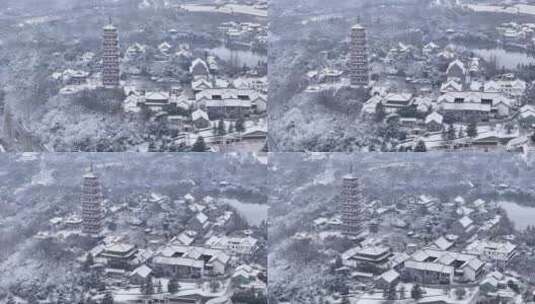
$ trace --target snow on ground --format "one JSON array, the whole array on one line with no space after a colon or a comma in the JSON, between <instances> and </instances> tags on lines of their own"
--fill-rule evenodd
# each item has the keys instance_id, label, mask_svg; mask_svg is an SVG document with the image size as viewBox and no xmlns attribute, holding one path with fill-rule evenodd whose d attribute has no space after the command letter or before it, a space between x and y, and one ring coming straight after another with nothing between
<instances>
[{"instance_id":1,"label":"snow on ground","mask_svg":"<svg viewBox=\"0 0 535 304\"><path fill-rule=\"evenodd\" d=\"M301 21L302 25L307 25L308 23L321 22L330 20L335 19L339 19L343 18L343 16L339 14L328 14L324 15L314 16Z\"/></svg>"},{"instance_id":2,"label":"snow on ground","mask_svg":"<svg viewBox=\"0 0 535 304\"><path fill-rule=\"evenodd\" d=\"M476 12L487 12L496 13L519 14L524 14L535 15L535 5L522 4L518 4L510 6L484 5L486 4L468 4L464 6Z\"/></svg>"},{"instance_id":3,"label":"snow on ground","mask_svg":"<svg viewBox=\"0 0 535 304\"><path fill-rule=\"evenodd\" d=\"M45 186L54 184L55 180L53 176L54 170L50 169L42 168L39 173L38 173L32 177L31 181L31 185L41 185Z\"/></svg>"},{"instance_id":4,"label":"snow on ground","mask_svg":"<svg viewBox=\"0 0 535 304\"><path fill-rule=\"evenodd\" d=\"M478 289L466 289L466 295L464 299L458 300L454 293L456 288L452 288L449 293L450 294L445 294L443 289L437 288L432 288L424 287L424 293L423 298L429 301L433 300L434 301L439 302L461 304L468 304L476 301L474 299L478 294ZM381 304L385 302L382 290L377 290L372 294L368 293L364 293L354 296L354 299L350 302L353 304ZM398 291L404 285L406 297L410 297L410 291L414 285L411 284L399 284L397 287ZM408 303L413 303L413 299L407 299ZM398 302L403 303L405 302L398 300Z\"/></svg>"},{"instance_id":5,"label":"snow on ground","mask_svg":"<svg viewBox=\"0 0 535 304\"><path fill-rule=\"evenodd\" d=\"M333 90L337 91L343 88L350 87L350 79L346 78L342 78L340 81L336 82L328 83L324 83L316 85L311 85L304 91L310 93L315 93L324 91Z\"/></svg>"},{"instance_id":6,"label":"snow on ground","mask_svg":"<svg viewBox=\"0 0 535 304\"><path fill-rule=\"evenodd\" d=\"M31 284L36 278L40 278L42 285L50 284L56 284L67 281L72 274L72 267L63 261L60 262L56 261L50 262L38 257L29 258L30 256L28 253L35 250L35 240L31 239L18 246L17 250L0 264L0 273L7 274L0 281L0 288L5 288L9 286L20 284Z\"/></svg>"},{"instance_id":7,"label":"snow on ground","mask_svg":"<svg viewBox=\"0 0 535 304\"><path fill-rule=\"evenodd\" d=\"M190 4L185 4L178 7L190 12L209 12L214 13L237 14L243 14L255 16L260 17L267 17L268 13L267 10L259 9L252 6L247 5L233 4L228 4L221 6L206 5Z\"/></svg>"},{"instance_id":8,"label":"snow on ground","mask_svg":"<svg viewBox=\"0 0 535 304\"><path fill-rule=\"evenodd\" d=\"M514 130L508 135L504 124L497 124L496 126L492 127L488 125L484 125L478 126L478 136L475 138L483 138L488 136L509 137L520 137L519 129ZM428 150L436 149L442 146L444 142L442 138L442 132L436 132L424 137L416 137L412 143L415 143L420 140L424 141ZM457 124L453 126L456 131L457 135L461 126L466 134L467 126L463 124ZM460 139L456 139L456 142L460 142L470 139L466 136Z\"/></svg>"},{"instance_id":9,"label":"snow on ground","mask_svg":"<svg viewBox=\"0 0 535 304\"><path fill-rule=\"evenodd\" d=\"M319 184L324 185L328 185L333 184L336 182L336 178L334 172L334 170L323 170L320 174L314 178L313 183L315 185Z\"/></svg>"},{"instance_id":10,"label":"snow on ground","mask_svg":"<svg viewBox=\"0 0 535 304\"><path fill-rule=\"evenodd\" d=\"M230 285L230 280L220 281L222 283L222 287L218 289L215 293L210 290L209 282L205 282L200 286L195 282L179 281L179 291L174 295L180 296L191 295L195 294L200 295L203 297L210 298L221 297L227 295ZM114 290L113 293L114 300L118 302L126 302L138 300L142 295L139 287L132 288L123 288ZM162 293L167 293L167 287L168 279L154 279L154 286L157 286L159 280L162 284Z\"/></svg>"}]
</instances>

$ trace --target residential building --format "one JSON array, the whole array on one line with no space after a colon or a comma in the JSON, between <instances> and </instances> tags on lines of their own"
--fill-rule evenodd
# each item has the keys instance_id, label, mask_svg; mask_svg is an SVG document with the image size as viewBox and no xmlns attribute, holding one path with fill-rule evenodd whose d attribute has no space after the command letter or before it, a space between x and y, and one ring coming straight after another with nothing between
<instances>
[{"instance_id":1,"label":"residential building","mask_svg":"<svg viewBox=\"0 0 535 304\"><path fill-rule=\"evenodd\" d=\"M230 257L221 250L203 247L176 245L171 245L160 250L152 260L152 267L156 274L167 276L174 276L199 278L205 275L214 274L219 275L224 274L227 270Z\"/></svg>"},{"instance_id":2,"label":"residential building","mask_svg":"<svg viewBox=\"0 0 535 304\"><path fill-rule=\"evenodd\" d=\"M501 242L492 241L484 240L476 240L470 244L464 249L468 253L473 254L478 256L485 261L491 263L495 263L504 266L510 263L512 259L517 253L517 246L507 241Z\"/></svg>"}]
</instances>

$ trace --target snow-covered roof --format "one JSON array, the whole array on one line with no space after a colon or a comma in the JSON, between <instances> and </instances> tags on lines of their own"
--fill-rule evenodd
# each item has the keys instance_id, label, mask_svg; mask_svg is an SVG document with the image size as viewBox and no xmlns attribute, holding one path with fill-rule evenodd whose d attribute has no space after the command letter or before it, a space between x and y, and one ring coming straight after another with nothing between
<instances>
[{"instance_id":1,"label":"snow-covered roof","mask_svg":"<svg viewBox=\"0 0 535 304\"><path fill-rule=\"evenodd\" d=\"M231 99L250 100L254 100L259 98L266 99L265 95L262 94L254 90L250 89L221 88L209 88L211 89L206 89L196 94L196 100L200 100L204 99L211 100L216 98L224 100L225 99Z\"/></svg>"},{"instance_id":2,"label":"snow-covered roof","mask_svg":"<svg viewBox=\"0 0 535 304\"><path fill-rule=\"evenodd\" d=\"M392 269L390 269L382 274L379 278L389 283L391 283L398 279L400 276L400 275L396 270Z\"/></svg>"},{"instance_id":3,"label":"snow-covered roof","mask_svg":"<svg viewBox=\"0 0 535 304\"><path fill-rule=\"evenodd\" d=\"M477 208L481 207L481 206L485 205L485 201L482 199L476 199L473 203L473 205Z\"/></svg>"},{"instance_id":4,"label":"snow-covered roof","mask_svg":"<svg viewBox=\"0 0 535 304\"><path fill-rule=\"evenodd\" d=\"M517 246L507 241L505 242L499 242L484 240L476 240L467 246L466 249L467 252L482 253L485 251L489 251L498 252L507 256L516 250Z\"/></svg>"},{"instance_id":5,"label":"snow-covered roof","mask_svg":"<svg viewBox=\"0 0 535 304\"><path fill-rule=\"evenodd\" d=\"M453 246L453 244L454 243L450 242L443 237L441 235L441 237L434 241L433 244L438 248L442 250L447 250Z\"/></svg>"},{"instance_id":6,"label":"snow-covered roof","mask_svg":"<svg viewBox=\"0 0 535 304\"><path fill-rule=\"evenodd\" d=\"M454 91L462 91L462 84L459 82L453 79L451 79L441 85L441 89L440 90L441 92Z\"/></svg>"},{"instance_id":7,"label":"snow-covered roof","mask_svg":"<svg viewBox=\"0 0 535 304\"><path fill-rule=\"evenodd\" d=\"M192 235L187 232L189 231L184 231L177 236L177 240L183 245L191 245L195 239Z\"/></svg>"},{"instance_id":8,"label":"snow-covered roof","mask_svg":"<svg viewBox=\"0 0 535 304\"><path fill-rule=\"evenodd\" d=\"M210 71L209 70L207 63L203 60L199 58L196 58L196 59L192 61L192 63L190 67L190 73L192 73L195 68L199 65L201 65L206 71Z\"/></svg>"},{"instance_id":9,"label":"snow-covered roof","mask_svg":"<svg viewBox=\"0 0 535 304\"><path fill-rule=\"evenodd\" d=\"M200 212L196 215L196 219L200 222L198 223L204 224L208 219L208 218L204 213Z\"/></svg>"},{"instance_id":10,"label":"snow-covered roof","mask_svg":"<svg viewBox=\"0 0 535 304\"><path fill-rule=\"evenodd\" d=\"M449 74L453 68L457 67L458 68L461 70L462 74L466 74L466 69L464 63L458 59L457 59L450 63L447 69L446 73Z\"/></svg>"},{"instance_id":11,"label":"snow-covered roof","mask_svg":"<svg viewBox=\"0 0 535 304\"><path fill-rule=\"evenodd\" d=\"M451 266L444 265L436 263L431 263L414 261L410 260L410 261L405 262L405 268L421 270L443 273L445 274L452 275L455 269Z\"/></svg>"},{"instance_id":12,"label":"snow-covered roof","mask_svg":"<svg viewBox=\"0 0 535 304\"><path fill-rule=\"evenodd\" d=\"M188 258L178 257L173 257L157 256L153 258L153 264L173 265L176 266L187 266L189 267L202 269L204 266L204 262L205 261Z\"/></svg>"},{"instance_id":13,"label":"snow-covered roof","mask_svg":"<svg viewBox=\"0 0 535 304\"><path fill-rule=\"evenodd\" d=\"M132 271L131 276L136 275L138 275L143 278L147 278L152 272L152 269L146 265L141 265L134 270Z\"/></svg>"},{"instance_id":14,"label":"snow-covered roof","mask_svg":"<svg viewBox=\"0 0 535 304\"><path fill-rule=\"evenodd\" d=\"M201 109L197 109L196 111L192 112L192 120L195 121L199 120L200 119L209 120L208 114L204 111Z\"/></svg>"},{"instance_id":15,"label":"snow-covered roof","mask_svg":"<svg viewBox=\"0 0 535 304\"><path fill-rule=\"evenodd\" d=\"M433 112L426 117L425 122L427 124L433 122L435 122L439 124L442 124L443 120L443 116L437 112Z\"/></svg>"},{"instance_id":16,"label":"snow-covered roof","mask_svg":"<svg viewBox=\"0 0 535 304\"><path fill-rule=\"evenodd\" d=\"M168 100L169 98L169 93L167 92L147 92L145 95L145 97L146 101L157 100Z\"/></svg>"},{"instance_id":17,"label":"snow-covered roof","mask_svg":"<svg viewBox=\"0 0 535 304\"><path fill-rule=\"evenodd\" d=\"M412 96L412 94L408 93L390 93L386 95L385 100L388 103L407 103L411 100Z\"/></svg>"},{"instance_id":18,"label":"snow-covered roof","mask_svg":"<svg viewBox=\"0 0 535 304\"><path fill-rule=\"evenodd\" d=\"M115 243L108 246L106 246L105 250L109 252L113 252L126 253L134 249L135 249L135 245L122 243Z\"/></svg>"},{"instance_id":19,"label":"snow-covered roof","mask_svg":"<svg viewBox=\"0 0 535 304\"><path fill-rule=\"evenodd\" d=\"M473 224L473 222L471 218L467 216L465 216L458 220L460 221L457 221L463 226L461 227L466 228Z\"/></svg>"}]
</instances>

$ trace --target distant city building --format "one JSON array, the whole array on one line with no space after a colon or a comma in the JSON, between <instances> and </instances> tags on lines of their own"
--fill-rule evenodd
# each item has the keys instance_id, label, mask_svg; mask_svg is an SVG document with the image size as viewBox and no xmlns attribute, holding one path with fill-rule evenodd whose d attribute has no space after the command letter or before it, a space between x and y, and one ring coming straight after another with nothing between
<instances>
[{"instance_id":1,"label":"distant city building","mask_svg":"<svg viewBox=\"0 0 535 304\"><path fill-rule=\"evenodd\" d=\"M351 34L351 42L350 63L351 85L358 86L367 86L369 83L369 75L367 47L366 29L358 24L353 26Z\"/></svg>"},{"instance_id":2,"label":"distant city building","mask_svg":"<svg viewBox=\"0 0 535 304\"><path fill-rule=\"evenodd\" d=\"M362 207L364 203L364 199L360 185L359 179L351 174L349 174L343 177L342 204L342 211L343 233L349 237L357 237L362 232L363 212L364 211Z\"/></svg>"},{"instance_id":3,"label":"distant city building","mask_svg":"<svg viewBox=\"0 0 535 304\"><path fill-rule=\"evenodd\" d=\"M84 176L84 181L83 181L81 198L82 208L82 232L93 236L101 234L102 229L102 222L103 216L102 203L103 197L100 183L98 177L94 174L92 165Z\"/></svg>"},{"instance_id":4,"label":"distant city building","mask_svg":"<svg viewBox=\"0 0 535 304\"><path fill-rule=\"evenodd\" d=\"M120 78L119 57L119 48L118 35L117 28L112 24L110 19L110 23L103 28L103 38L102 71L102 82L103 86L108 87L118 87Z\"/></svg>"}]
</instances>

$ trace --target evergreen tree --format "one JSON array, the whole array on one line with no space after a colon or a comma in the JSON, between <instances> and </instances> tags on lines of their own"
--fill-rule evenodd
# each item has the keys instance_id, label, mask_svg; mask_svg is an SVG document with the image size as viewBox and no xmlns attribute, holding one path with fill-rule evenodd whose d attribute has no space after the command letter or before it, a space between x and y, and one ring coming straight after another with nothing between
<instances>
[{"instance_id":1,"label":"evergreen tree","mask_svg":"<svg viewBox=\"0 0 535 304\"><path fill-rule=\"evenodd\" d=\"M161 281L162 280L158 280L157 289L157 293L162 293L163 291L163 287Z\"/></svg>"},{"instance_id":2,"label":"evergreen tree","mask_svg":"<svg viewBox=\"0 0 535 304\"><path fill-rule=\"evenodd\" d=\"M168 283L167 289L169 293L176 293L179 289L179 284L176 278L174 277L170 279Z\"/></svg>"},{"instance_id":3,"label":"evergreen tree","mask_svg":"<svg viewBox=\"0 0 535 304\"><path fill-rule=\"evenodd\" d=\"M466 130L468 136L472 138L474 138L478 135L477 126L477 122L474 120L473 120L468 124L467 128L467 132Z\"/></svg>"},{"instance_id":4,"label":"evergreen tree","mask_svg":"<svg viewBox=\"0 0 535 304\"><path fill-rule=\"evenodd\" d=\"M235 125L235 130L238 132L243 132L245 131L244 120L241 116L236 120Z\"/></svg>"},{"instance_id":5,"label":"evergreen tree","mask_svg":"<svg viewBox=\"0 0 535 304\"><path fill-rule=\"evenodd\" d=\"M462 138L465 137L464 130L462 126L461 126L458 133L458 138Z\"/></svg>"},{"instance_id":6,"label":"evergreen tree","mask_svg":"<svg viewBox=\"0 0 535 304\"><path fill-rule=\"evenodd\" d=\"M206 144L203 137L201 136L199 136L193 146L192 149L193 152L206 152L207 148Z\"/></svg>"},{"instance_id":7,"label":"evergreen tree","mask_svg":"<svg viewBox=\"0 0 535 304\"><path fill-rule=\"evenodd\" d=\"M114 300L112 295L110 291L107 291L101 303L102 304L114 304Z\"/></svg>"},{"instance_id":8,"label":"evergreen tree","mask_svg":"<svg viewBox=\"0 0 535 304\"><path fill-rule=\"evenodd\" d=\"M453 124L450 124L447 131L447 140L455 140L456 136L455 128L454 128Z\"/></svg>"},{"instance_id":9,"label":"evergreen tree","mask_svg":"<svg viewBox=\"0 0 535 304\"><path fill-rule=\"evenodd\" d=\"M414 150L416 152L427 152L427 149L424 141L420 140L417 144Z\"/></svg>"},{"instance_id":10,"label":"evergreen tree","mask_svg":"<svg viewBox=\"0 0 535 304\"><path fill-rule=\"evenodd\" d=\"M384 106L380 101L379 103L377 103L375 111L375 121L377 122L381 122L385 119L386 115L386 112Z\"/></svg>"},{"instance_id":11,"label":"evergreen tree","mask_svg":"<svg viewBox=\"0 0 535 304\"><path fill-rule=\"evenodd\" d=\"M216 280L211 280L209 284L210 288L213 293L215 293L219 287L219 282L215 281Z\"/></svg>"},{"instance_id":12,"label":"evergreen tree","mask_svg":"<svg viewBox=\"0 0 535 304\"><path fill-rule=\"evenodd\" d=\"M400 299L405 299L406 295L406 291L404 286L402 285L399 290L400 296L399 295Z\"/></svg>"},{"instance_id":13,"label":"evergreen tree","mask_svg":"<svg viewBox=\"0 0 535 304\"><path fill-rule=\"evenodd\" d=\"M396 300L397 296L395 285L391 284L387 289L387 297L385 297L389 300Z\"/></svg>"},{"instance_id":14,"label":"evergreen tree","mask_svg":"<svg viewBox=\"0 0 535 304\"><path fill-rule=\"evenodd\" d=\"M150 143L149 141L148 152L158 152L157 147L156 149L156 145L154 141L154 140L151 139Z\"/></svg>"},{"instance_id":15,"label":"evergreen tree","mask_svg":"<svg viewBox=\"0 0 535 304\"><path fill-rule=\"evenodd\" d=\"M466 294L466 290L464 288L460 287L458 288L456 288L455 291L454 290L456 296L458 300L462 300L465 296Z\"/></svg>"},{"instance_id":16,"label":"evergreen tree","mask_svg":"<svg viewBox=\"0 0 535 304\"><path fill-rule=\"evenodd\" d=\"M67 304L67 301L65 295L63 291L59 291L57 297L56 303L59 304Z\"/></svg>"},{"instance_id":17,"label":"evergreen tree","mask_svg":"<svg viewBox=\"0 0 535 304\"><path fill-rule=\"evenodd\" d=\"M384 287L382 292L382 296L384 299L388 299L388 287Z\"/></svg>"},{"instance_id":18,"label":"evergreen tree","mask_svg":"<svg viewBox=\"0 0 535 304\"><path fill-rule=\"evenodd\" d=\"M441 137L443 141L447 141L448 139L448 132L446 128L443 128L442 130Z\"/></svg>"},{"instance_id":19,"label":"evergreen tree","mask_svg":"<svg viewBox=\"0 0 535 304\"><path fill-rule=\"evenodd\" d=\"M33 294L30 294L27 300L27 304L38 304L38 301L35 294L31 293Z\"/></svg>"},{"instance_id":20,"label":"evergreen tree","mask_svg":"<svg viewBox=\"0 0 535 304\"><path fill-rule=\"evenodd\" d=\"M218 123L218 127L217 125L218 131L218 135L221 136L225 135L226 133L224 120L221 118Z\"/></svg>"},{"instance_id":21,"label":"evergreen tree","mask_svg":"<svg viewBox=\"0 0 535 304\"><path fill-rule=\"evenodd\" d=\"M141 290L144 295L150 295L154 294L154 288L152 278L152 276L148 276L143 285Z\"/></svg>"},{"instance_id":22,"label":"evergreen tree","mask_svg":"<svg viewBox=\"0 0 535 304\"><path fill-rule=\"evenodd\" d=\"M419 284L414 284L411 290L411 298L417 300L422 298L422 292L421 288Z\"/></svg>"},{"instance_id":23,"label":"evergreen tree","mask_svg":"<svg viewBox=\"0 0 535 304\"><path fill-rule=\"evenodd\" d=\"M86 255L86 259L83 265L84 272L85 271L89 271L91 266L94 264L94 260L93 256L90 252Z\"/></svg>"},{"instance_id":24,"label":"evergreen tree","mask_svg":"<svg viewBox=\"0 0 535 304\"><path fill-rule=\"evenodd\" d=\"M16 304L15 300L13 296L13 295L10 294L7 299L7 300L6 304Z\"/></svg>"}]
</instances>

